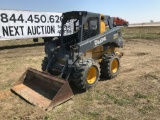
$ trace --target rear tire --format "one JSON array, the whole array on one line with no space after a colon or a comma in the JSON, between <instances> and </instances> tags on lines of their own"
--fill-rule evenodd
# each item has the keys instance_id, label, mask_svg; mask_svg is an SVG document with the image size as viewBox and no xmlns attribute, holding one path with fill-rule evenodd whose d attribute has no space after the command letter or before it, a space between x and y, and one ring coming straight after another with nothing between
<instances>
[{"instance_id":1,"label":"rear tire","mask_svg":"<svg viewBox=\"0 0 160 120\"><path fill-rule=\"evenodd\" d=\"M120 61L119 56L115 53L110 54L108 55L109 54L104 54L102 58L102 60L100 64L101 70L101 74L106 77L110 79L116 77L118 75L120 67Z\"/></svg>"},{"instance_id":2,"label":"rear tire","mask_svg":"<svg viewBox=\"0 0 160 120\"><path fill-rule=\"evenodd\" d=\"M79 88L82 89L88 89L96 85L99 79L100 73L100 67L98 63L91 59L87 60L82 60L82 61L77 63L74 69L73 76L75 85Z\"/></svg>"}]
</instances>

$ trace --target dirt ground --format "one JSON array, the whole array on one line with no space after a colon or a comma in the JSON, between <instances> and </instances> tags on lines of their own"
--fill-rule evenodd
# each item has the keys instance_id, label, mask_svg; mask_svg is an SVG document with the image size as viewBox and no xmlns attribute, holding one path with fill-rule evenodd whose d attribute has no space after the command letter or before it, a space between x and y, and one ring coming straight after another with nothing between
<instances>
[{"instance_id":1,"label":"dirt ground","mask_svg":"<svg viewBox=\"0 0 160 120\"><path fill-rule=\"evenodd\" d=\"M149 40L141 39L129 39L131 40L124 39L124 48L118 50L125 53L121 60L121 69L119 75L115 78L111 80L106 80L102 77L97 86L88 91L84 92L80 92L74 96L71 100L57 107L53 110L48 112L41 108L37 107L31 105L14 94L10 90L22 74L28 67L32 67L41 70L41 60L43 59L44 53L43 51L44 47L43 45L20 45L22 41L18 41L16 47L12 47L16 45L15 44L11 47L2 47L5 46L11 46L13 42L6 41L0 42L0 120L10 120L14 119L27 120L33 119L56 120L159 120L160 118L160 39Z\"/></svg>"}]
</instances>

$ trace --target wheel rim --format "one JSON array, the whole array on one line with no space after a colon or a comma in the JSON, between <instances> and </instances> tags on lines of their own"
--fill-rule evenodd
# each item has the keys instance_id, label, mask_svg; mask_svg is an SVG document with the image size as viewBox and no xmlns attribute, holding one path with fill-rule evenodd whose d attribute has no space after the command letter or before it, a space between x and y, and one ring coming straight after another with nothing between
<instances>
[{"instance_id":1,"label":"wheel rim","mask_svg":"<svg viewBox=\"0 0 160 120\"><path fill-rule=\"evenodd\" d=\"M87 82L90 84L92 84L96 81L97 77L97 69L94 67L90 67L87 74Z\"/></svg>"},{"instance_id":2,"label":"wheel rim","mask_svg":"<svg viewBox=\"0 0 160 120\"><path fill-rule=\"evenodd\" d=\"M112 63L111 68L112 73L116 73L118 71L119 63L117 59L114 59Z\"/></svg>"}]
</instances>

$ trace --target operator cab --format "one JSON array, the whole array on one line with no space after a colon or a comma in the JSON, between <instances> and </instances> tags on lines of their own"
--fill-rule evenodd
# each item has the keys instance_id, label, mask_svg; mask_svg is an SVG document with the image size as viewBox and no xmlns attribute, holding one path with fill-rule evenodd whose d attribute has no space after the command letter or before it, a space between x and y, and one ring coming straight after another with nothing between
<instances>
[{"instance_id":1,"label":"operator cab","mask_svg":"<svg viewBox=\"0 0 160 120\"><path fill-rule=\"evenodd\" d=\"M64 44L65 44L65 49L68 51L70 51L70 46L73 45L74 45L79 42L83 41L87 39L95 36L101 34L106 31L106 26L108 23L108 18L110 18L109 16L105 16L101 14L94 13L82 11L70 11L72 12L63 13L63 16L61 30L61 45Z\"/></svg>"}]
</instances>

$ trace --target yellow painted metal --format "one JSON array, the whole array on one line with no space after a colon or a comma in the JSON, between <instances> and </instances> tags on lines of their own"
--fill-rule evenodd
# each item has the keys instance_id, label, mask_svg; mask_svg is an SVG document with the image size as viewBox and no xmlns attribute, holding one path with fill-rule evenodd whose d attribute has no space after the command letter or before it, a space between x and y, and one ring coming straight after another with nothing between
<instances>
[{"instance_id":1,"label":"yellow painted metal","mask_svg":"<svg viewBox=\"0 0 160 120\"><path fill-rule=\"evenodd\" d=\"M116 73L118 71L119 63L117 59L114 59L112 63L111 68L112 73Z\"/></svg>"},{"instance_id":2,"label":"yellow painted metal","mask_svg":"<svg viewBox=\"0 0 160 120\"><path fill-rule=\"evenodd\" d=\"M100 16L101 17L100 26L100 34L106 31L106 24L104 20L105 19L101 19L105 17L104 16L102 13Z\"/></svg>"},{"instance_id":3,"label":"yellow painted metal","mask_svg":"<svg viewBox=\"0 0 160 120\"><path fill-rule=\"evenodd\" d=\"M97 77L97 69L93 66L89 68L87 75L87 82L90 84L92 84L96 81Z\"/></svg>"},{"instance_id":4,"label":"yellow painted metal","mask_svg":"<svg viewBox=\"0 0 160 120\"><path fill-rule=\"evenodd\" d=\"M105 50L105 53L109 53L107 54L111 53L115 53L116 49L114 46L113 48L109 48Z\"/></svg>"}]
</instances>

